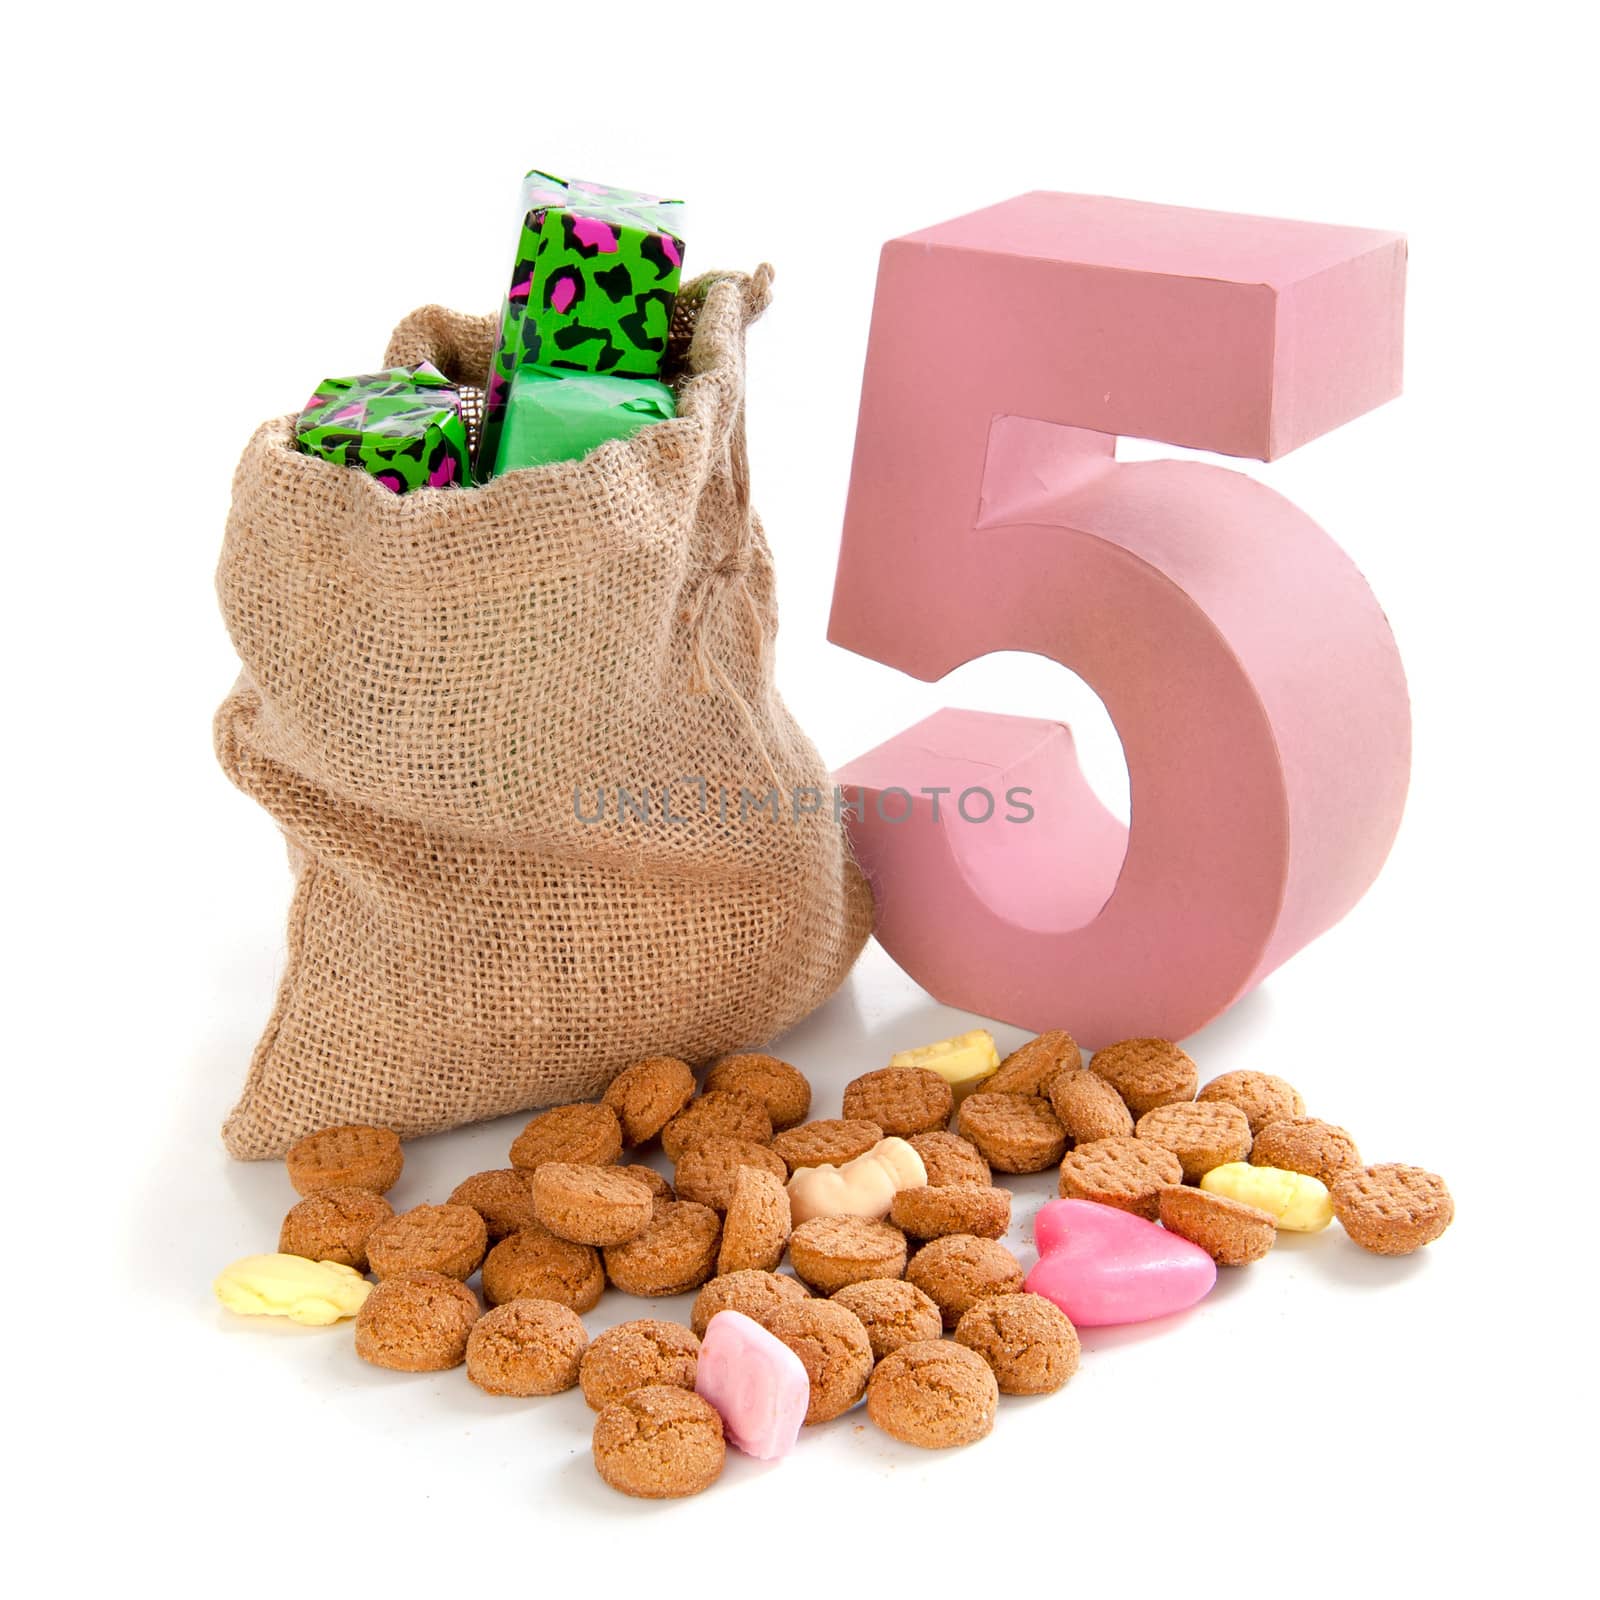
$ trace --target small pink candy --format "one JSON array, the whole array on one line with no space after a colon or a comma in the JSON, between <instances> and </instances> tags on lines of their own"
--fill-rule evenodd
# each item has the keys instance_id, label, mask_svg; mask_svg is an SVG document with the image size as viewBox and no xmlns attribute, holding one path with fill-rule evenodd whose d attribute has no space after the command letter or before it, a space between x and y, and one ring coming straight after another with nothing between
<instances>
[{"instance_id":1,"label":"small pink candy","mask_svg":"<svg viewBox=\"0 0 1600 1600\"><path fill-rule=\"evenodd\" d=\"M786 1455L796 1442L809 1404L809 1380L804 1366L792 1350L747 1315L727 1309L712 1316L700 1345L695 1390L721 1414L727 1439L740 1450L762 1461Z\"/></svg>"},{"instance_id":2,"label":"small pink candy","mask_svg":"<svg viewBox=\"0 0 1600 1600\"><path fill-rule=\"evenodd\" d=\"M1045 1204L1034 1219L1035 1242L1041 1258L1027 1276L1024 1288L1054 1302L1076 1326L1093 1327L1141 1322L1185 1310L1203 1298L1216 1283L1215 1261L1195 1244L1131 1213L1096 1203L1062 1198Z\"/></svg>"}]
</instances>

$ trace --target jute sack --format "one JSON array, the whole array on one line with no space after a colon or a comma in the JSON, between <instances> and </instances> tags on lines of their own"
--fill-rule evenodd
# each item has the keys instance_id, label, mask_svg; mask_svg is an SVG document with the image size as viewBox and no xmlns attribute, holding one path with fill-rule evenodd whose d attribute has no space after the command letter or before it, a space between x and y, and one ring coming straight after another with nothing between
<instances>
[{"instance_id":1,"label":"jute sack","mask_svg":"<svg viewBox=\"0 0 1600 1600\"><path fill-rule=\"evenodd\" d=\"M821 759L775 693L773 576L768 547L749 501L743 418L745 329L766 306L770 271L698 279L681 293L666 375L677 384L680 415L574 461L508 474L482 487L393 494L364 474L295 451L291 416L259 428L240 461L217 580L221 606L244 670L215 719L216 749L226 773L282 827L296 875L285 975L223 1140L238 1158L275 1157L304 1132L344 1122L376 1123L408 1136L599 1092L626 1063L657 1052L697 1061L765 1041L815 1008L842 981L870 930L871 897L847 850ZM495 321L428 307L405 319L389 342L387 365L430 361L464 386L484 383Z\"/></svg>"}]
</instances>

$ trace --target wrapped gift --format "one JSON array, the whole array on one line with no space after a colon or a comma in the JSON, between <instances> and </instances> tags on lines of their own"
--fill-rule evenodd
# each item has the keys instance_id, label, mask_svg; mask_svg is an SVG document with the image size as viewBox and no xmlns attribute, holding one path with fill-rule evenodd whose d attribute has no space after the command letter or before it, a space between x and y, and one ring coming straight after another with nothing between
<instances>
[{"instance_id":1,"label":"wrapped gift","mask_svg":"<svg viewBox=\"0 0 1600 1600\"><path fill-rule=\"evenodd\" d=\"M658 381L531 366L518 369L511 381L492 475L497 476L512 469L580 458L605 441L628 437L643 426L676 416L673 391Z\"/></svg>"},{"instance_id":2,"label":"wrapped gift","mask_svg":"<svg viewBox=\"0 0 1600 1600\"><path fill-rule=\"evenodd\" d=\"M458 389L433 366L425 363L413 368L393 368L380 373L326 380L318 386L297 424L296 437L299 449L341 465L361 467L396 494L420 487L445 487L466 482L469 450Z\"/></svg>"},{"instance_id":3,"label":"wrapped gift","mask_svg":"<svg viewBox=\"0 0 1600 1600\"><path fill-rule=\"evenodd\" d=\"M513 375L522 367L560 368L626 377L655 377L662 366L682 263L681 202L534 171L524 179L520 238L485 397L485 416L478 457L478 478L490 476L498 457L500 431Z\"/></svg>"}]
</instances>

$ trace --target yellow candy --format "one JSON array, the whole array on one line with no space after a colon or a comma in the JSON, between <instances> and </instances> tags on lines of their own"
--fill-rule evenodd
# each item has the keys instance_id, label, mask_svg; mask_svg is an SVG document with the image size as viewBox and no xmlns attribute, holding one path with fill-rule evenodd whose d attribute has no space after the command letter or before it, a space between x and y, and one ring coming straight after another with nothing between
<instances>
[{"instance_id":1,"label":"yellow candy","mask_svg":"<svg viewBox=\"0 0 1600 1600\"><path fill-rule=\"evenodd\" d=\"M303 1325L324 1326L357 1314L373 1286L353 1268L330 1261L315 1261L289 1254L264 1254L245 1257L228 1266L214 1281L213 1288L218 1300L229 1310L242 1315L283 1316Z\"/></svg>"},{"instance_id":2,"label":"yellow candy","mask_svg":"<svg viewBox=\"0 0 1600 1600\"><path fill-rule=\"evenodd\" d=\"M998 1069L1000 1059L994 1039L987 1030L978 1029L956 1037L897 1053L890 1059L889 1066L897 1068L912 1067L934 1071L949 1083L958 1101Z\"/></svg>"},{"instance_id":3,"label":"yellow candy","mask_svg":"<svg viewBox=\"0 0 1600 1600\"><path fill-rule=\"evenodd\" d=\"M1317 1178L1283 1169L1254 1165L1244 1162L1229 1162L1209 1170L1200 1181L1202 1189L1272 1213L1280 1230L1312 1233L1324 1229L1333 1220L1333 1205L1329 1191Z\"/></svg>"}]
</instances>

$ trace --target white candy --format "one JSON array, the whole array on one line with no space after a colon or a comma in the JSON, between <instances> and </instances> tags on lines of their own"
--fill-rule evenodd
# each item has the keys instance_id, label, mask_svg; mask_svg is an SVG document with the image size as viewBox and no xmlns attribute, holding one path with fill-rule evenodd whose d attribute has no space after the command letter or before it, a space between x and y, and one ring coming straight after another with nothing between
<instances>
[{"instance_id":1,"label":"white candy","mask_svg":"<svg viewBox=\"0 0 1600 1600\"><path fill-rule=\"evenodd\" d=\"M846 1214L876 1219L886 1217L895 1194L901 1189L924 1186L927 1182L926 1168L916 1150L903 1138L886 1137L862 1155L839 1166L802 1167L789 1179L788 1186L793 1226L819 1216Z\"/></svg>"}]
</instances>

